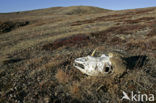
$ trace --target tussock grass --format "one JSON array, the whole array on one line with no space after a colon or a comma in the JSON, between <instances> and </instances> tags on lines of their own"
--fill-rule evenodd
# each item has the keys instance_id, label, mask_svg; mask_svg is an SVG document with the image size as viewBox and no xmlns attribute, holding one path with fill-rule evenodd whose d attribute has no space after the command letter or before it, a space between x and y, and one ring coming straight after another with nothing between
<instances>
[{"instance_id":1,"label":"tussock grass","mask_svg":"<svg viewBox=\"0 0 156 103\"><path fill-rule=\"evenodd\" d=\"M61 69L59 69L56 74L55 76L57 80L61 83L67 83L68 82L70 78L69 75L68 75Z\"/></svg>"}]
</instances>

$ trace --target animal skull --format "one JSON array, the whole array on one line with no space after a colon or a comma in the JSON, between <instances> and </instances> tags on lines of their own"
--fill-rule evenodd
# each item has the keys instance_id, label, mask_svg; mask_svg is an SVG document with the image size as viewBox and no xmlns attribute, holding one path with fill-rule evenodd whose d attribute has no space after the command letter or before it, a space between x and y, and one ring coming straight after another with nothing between
<instances>
[{"instance_id":1,"label":"animal skull","mask_svg":"<svg viewBox=\"0 0 156 103\"><path fill-rule=\"evenodd\" d=\"M106 54L103 54L99 57L88 56L75 59L74 63L74 67L75 67L81 71L82 73L92 76L104 76L113 72L112 64L110 60L110 57L105 55ZM96 52L94 51L92 55Z\"/></svg>"}]
</instances>

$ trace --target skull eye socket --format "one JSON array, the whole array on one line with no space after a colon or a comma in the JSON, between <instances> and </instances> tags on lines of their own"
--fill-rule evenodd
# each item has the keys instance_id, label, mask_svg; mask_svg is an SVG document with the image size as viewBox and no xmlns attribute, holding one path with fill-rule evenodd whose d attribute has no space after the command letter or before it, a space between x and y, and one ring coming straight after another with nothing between
<instances>
[{"instance_id":1,"label":"skull eye socket","mask_svg":"<svg viewBox=\"0 0 156 103\"><path fill-rule=\"evenodd\" d=\"M109 66L105 67L105 72L110 73L114 72L113 71L113 67L112 66L108 67Z\"/></svg>"},{"instance_id":2,"label":"skull eye socket","mask_svg":"<svg viewBox=\"0 0 156 103\"><path fill-rule=\"evenodd\" d=\"M105 72L109 72L110 67L109 69L109 67L105 67Z\"/></svg>"}]
</instances>

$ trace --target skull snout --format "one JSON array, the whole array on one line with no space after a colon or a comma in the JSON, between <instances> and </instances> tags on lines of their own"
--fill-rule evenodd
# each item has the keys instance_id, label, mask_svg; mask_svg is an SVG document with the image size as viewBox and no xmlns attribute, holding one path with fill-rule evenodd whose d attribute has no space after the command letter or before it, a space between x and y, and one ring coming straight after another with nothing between
<instances>
[{"instance_id":1,"label":"skull snout","mask_svg":"<svg viewBox=\"0 0 156 103\"><path fill-rule=\"evenodd\" d=\"M80 63L74 62L74 66L77 67L81 67L79 68L84 69L84 65Z\"/></svg>"},{"instance_id":2,"label":"skull snout","mask_svg":"<svg viewBox=\"0 0 156 103\"><path fill-rule=\"evenodd\" d=\"M79 69L79 68L84 69L85 69L84 65L86 61L86 58L77 58L76 60L75 58L74 65L75 67Z\"/></svg>"}]
</instances>

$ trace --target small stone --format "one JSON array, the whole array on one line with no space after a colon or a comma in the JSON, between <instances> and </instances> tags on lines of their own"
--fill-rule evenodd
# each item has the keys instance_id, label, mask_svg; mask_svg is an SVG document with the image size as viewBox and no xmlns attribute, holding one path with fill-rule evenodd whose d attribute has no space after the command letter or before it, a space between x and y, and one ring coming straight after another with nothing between
<instances>
[{"instance_id":1,"label":"small stone","mask_svg":"<svg viewBox=\"0 0 156 103\"><path fill-rule=\"evenodd\" d=\"M54 95L57 96L58 94L56 91Z\"/></svg>"}]
</instances>

